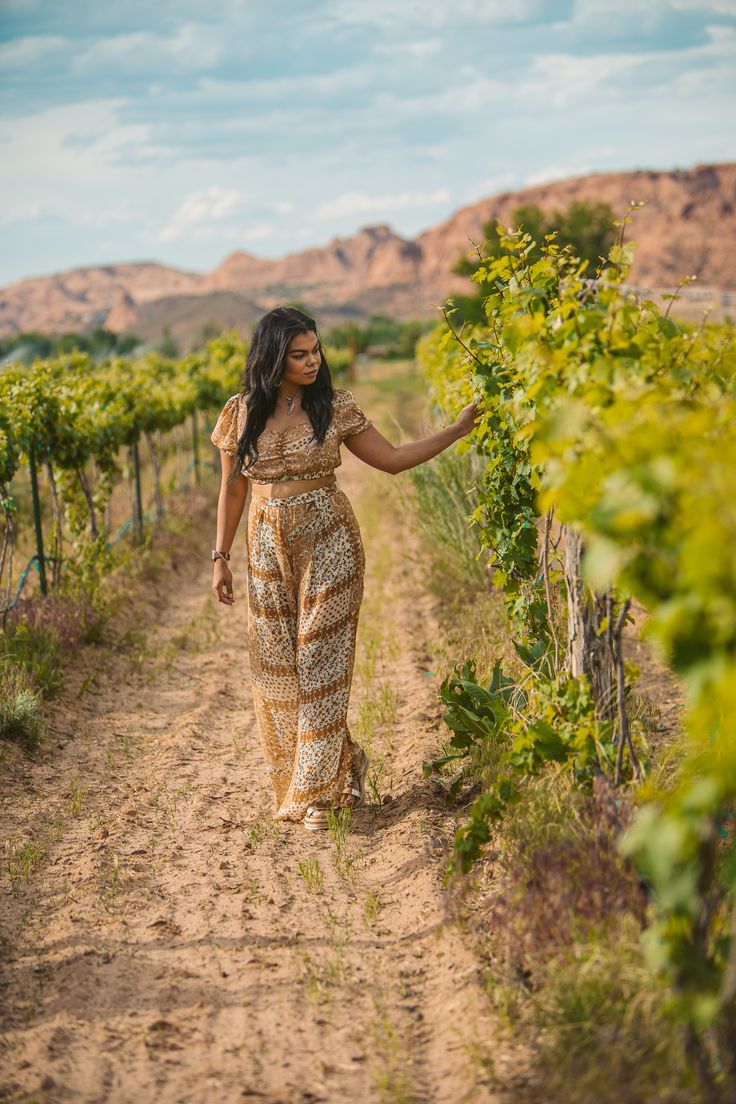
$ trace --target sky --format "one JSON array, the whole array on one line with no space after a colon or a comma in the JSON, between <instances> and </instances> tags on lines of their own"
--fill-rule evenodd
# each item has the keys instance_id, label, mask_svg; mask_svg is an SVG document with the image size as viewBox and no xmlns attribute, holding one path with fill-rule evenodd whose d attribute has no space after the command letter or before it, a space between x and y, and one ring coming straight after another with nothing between
<instances>
[{"instance_id":1,"label":"sky","mask_svg":"<svg viewBox=\"0 0 736 1104\"><path fill-rule=\"evenodd\" d=\"M208 5L190 0L121 0L112 6L96 0L0 0L0 284L89 265L154 261L193 271L209 271L236 249L270 259L351 235L366 225L384 224L411 239L464 207L497 192L594 172L681 168L736 159L736 0L217 0Z\"/></svg>"}]
</instances>

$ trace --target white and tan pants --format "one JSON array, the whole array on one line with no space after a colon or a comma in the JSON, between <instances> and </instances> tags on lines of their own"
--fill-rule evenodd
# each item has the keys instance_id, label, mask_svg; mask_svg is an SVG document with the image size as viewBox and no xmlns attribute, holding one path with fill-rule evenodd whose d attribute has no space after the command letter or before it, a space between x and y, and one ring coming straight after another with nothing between
<instances>
[{"instance_id":1,"label":"white and tan pants","mask_svg":"<svg viewBox=\"0 0 736 1104\"><path fill-rule=\"evenodd\" d=\"M363 594L365 554L358 522L348 497L334 484L280 499L251 495L247 521L249 650L253 695L262 749L273 791L275 818L299 821L311 803L334 801L359 768L363 750L352 740L347 723L359 612Z\"/></svg>"}]
</instances>

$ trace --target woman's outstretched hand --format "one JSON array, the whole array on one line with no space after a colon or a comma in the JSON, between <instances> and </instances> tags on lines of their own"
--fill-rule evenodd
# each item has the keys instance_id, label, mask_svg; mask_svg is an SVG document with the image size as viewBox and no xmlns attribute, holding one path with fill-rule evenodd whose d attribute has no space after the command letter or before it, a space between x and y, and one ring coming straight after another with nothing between
<instances>
[{"instance_id":1,"label":"woman's outstretched hand","mask_svg":"<svg viewBox=\"0 0 736 1104\"><path fill-rule=\"evenodd\" d=\"M219 601L228 604L233 604L234 600L231 571L223 559L219 558L215 562L214 568L212 589Z\"/></svg>"},{"instance_id":2,"label":"woman's outstretched hand","mask_svg":"<svg viewBox=\"0 0 736 1104\"><path fill-rule=\"evenodd\" d=\"M454 423L461 436L464 436L471 432L474 427L475 421L479 411L478 402L472 402L463 407Z\"/></svg>"}]
</instances>

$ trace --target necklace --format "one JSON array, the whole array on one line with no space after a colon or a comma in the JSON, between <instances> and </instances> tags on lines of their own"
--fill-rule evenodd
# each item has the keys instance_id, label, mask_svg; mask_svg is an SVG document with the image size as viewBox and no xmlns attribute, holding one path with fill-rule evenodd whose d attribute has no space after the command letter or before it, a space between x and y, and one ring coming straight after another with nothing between
<instances>
[{"instance_id":1,"label":"necklace","mask_svg":"<svg viewBox=\"0 0 736 1104\"><path fill-rule=\"evenodd\" d=\"M288 408L287 412L287 416L292 414L294 409L294 405L296 397L296 394L293 396L284 395L283 398L285 398Z\"/></svg>"}]
</instances>

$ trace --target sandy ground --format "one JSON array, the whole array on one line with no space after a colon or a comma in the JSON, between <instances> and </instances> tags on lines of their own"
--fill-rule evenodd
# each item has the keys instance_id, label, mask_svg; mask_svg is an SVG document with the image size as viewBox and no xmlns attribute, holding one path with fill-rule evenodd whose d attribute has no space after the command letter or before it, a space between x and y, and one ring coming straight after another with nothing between
<instances>
[{"instance_id":1,"label":"sandy ground","mask_svg":"<svg viewBox=\"0 0 736 1104\"><path fill-rule=\"evenodd\" d=\"M217 490L202 510L198 545L175 559L176 568L130 592L128 645L120 651L86 646L70 665L64 696L50 706L50 733L32 760L9 746L1 766L3 855L2 1009L0 1100L30 1102L235 1102L393 1101L482 1104L493 1099L487 1065L495 1030L475 956L448 908L441 876L460 812L449 810L420 767L447 738L430 661L438 626L407 554L406 536L393 524L389 476L369 470L345 450L339 481L360 514L361 489L377 478L389 497L377 531L366 538L368 569L351 709L351 731L374 755L370 806L354 812L345 838L273 820L249 690L243 524L234 549L236 603L232 609L213 602L209 553Z\"/></svg>"}]
</instances>

